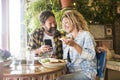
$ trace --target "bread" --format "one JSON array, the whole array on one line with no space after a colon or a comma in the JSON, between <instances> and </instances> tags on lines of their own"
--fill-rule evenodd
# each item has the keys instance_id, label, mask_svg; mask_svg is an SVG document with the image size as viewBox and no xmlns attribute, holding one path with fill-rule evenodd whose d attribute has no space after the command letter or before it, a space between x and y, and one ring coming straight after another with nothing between
<instances>
[{"instance_id":1,"label":"bread","mask_svg":"<svg viewBox=\"0 0 120 80\"><path fill-rule=\"evenodd\" d=\"M52 59L51 58L50 63L61 63L66 62L64 60L56 59Z\"/></svg>"}]
</instances>

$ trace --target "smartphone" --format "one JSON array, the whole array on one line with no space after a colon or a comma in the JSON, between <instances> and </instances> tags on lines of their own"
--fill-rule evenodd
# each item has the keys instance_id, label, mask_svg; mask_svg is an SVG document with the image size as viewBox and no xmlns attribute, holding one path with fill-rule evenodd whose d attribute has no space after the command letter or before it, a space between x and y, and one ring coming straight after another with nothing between
<instances>
[{"instance_id":1,"label":"smartphone","mask_svg":"<svg viewBox=\"0 0 120 80\"><path fill-rule=\"evenodd\" d=\"M45 45L50 45L48 46L52 47L52 43L51 39L45 39L44 41Z\"/></svg>"}]
</instances>

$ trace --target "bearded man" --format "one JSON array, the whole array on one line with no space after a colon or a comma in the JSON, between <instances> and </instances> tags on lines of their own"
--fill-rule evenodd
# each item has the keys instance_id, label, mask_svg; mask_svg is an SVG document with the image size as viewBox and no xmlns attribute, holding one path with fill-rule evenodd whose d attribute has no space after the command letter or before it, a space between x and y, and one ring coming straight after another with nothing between
<instances>
[{"instance_id":1,"label":"bearded man","mask_svg":"<svg viewBox=\"0 0 120 80\"><path fill-rule=\"evenodd\" d=\"M62 49L62 42L58 39L60 38L65 35L64 34L64 33L61 32L57 30L57 26L55 18L55 16L51 11L47 10L42 12L41 11L39 18L39 19L41 23L42 27L35 30L30 37L29 44L30 49L33 50L34 50L35 54L38 55L45 54L43 53L50 52L52 50L53 50L54 56L57 58L62 59L63 50ZM52 46L48 45L47 45L43 42L47 39L52 41L51 42Z\"/></svg>"}]
</instances>

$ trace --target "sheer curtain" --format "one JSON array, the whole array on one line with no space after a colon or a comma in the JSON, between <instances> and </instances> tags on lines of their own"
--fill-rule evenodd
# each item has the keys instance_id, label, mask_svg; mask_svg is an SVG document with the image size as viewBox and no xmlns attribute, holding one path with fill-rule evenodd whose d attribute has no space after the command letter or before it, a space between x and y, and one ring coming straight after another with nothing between
<instances>
[{"instance_id":1,"label":"sheer curtain","mask_svg":"<svg viewBox=\"0 0 120 80\"><path fill-rule=\"evenodd\" d=\"M1 22L0 20L0 48L3 49L9 49L8 46L9 48L8 39L9 41L8 36L8 14L7 16L8 12L8 1L6 0L0 0L1 3L0 8L1 6L0 10L1 8L0 12L1 10L0 15L1 17L0 18Z\"/></svg>"},{"instance_id":2,"label":"sheer curtain","mask_svg":"<svg viewBox=\"0 0 120 80\"><path fill-rule=\"evenodd\" d=\"M0 20L0 31L1 29L0 36L0 48L9 50L12 54L13 56L22 55L22 58L25 58L25 50L27 43L26 39L27 40L26 34L27 36L27 31L25 30L27 30L23 23L24 21L24 0L0 0L2 5L2 6L0 5L1 10L0 14L0 16L2 12L2 16L0 17L1 22ZM2 17L2 20L1 18Z\"/></svg>"},{"instance_id":3,"label":"sheer curtain","mask_svg":"<svg viewBox=\"0 0 120 80\"><path fill-rule=\"evenodd\" d=\"M24 18L23 19L24 13L24 0L10 0L9 3L9 25L10 39L10 51L14 54L12 55L16 55L14 56L22 55L24 59L25 58L24 54L25 56L25 52L26 42L27 42L26 39L27 38L26 35L26 26L25 28L23 24Z\"/></svg>"},{"instance_id":4,"label":"sheer curtain","mask_svg":"<svg viewBox=\"0 0 120 80\"><path fill-rule=\"evenodd\" d=\"M1 1L1 0L0 1L0 50L2 47L2 39L1 41L2 37L1 34L2 34L1 30L2 32L2 21L1 23L2 19L1 21L2 17L1 14L2 16L1 6L2 8L1 4L2 6Z\"/></svg>"},{"instance_id":5,"label":"sheer curtain","mask_svg":"<svg viewBox=\"0 0 120 80\"><path fill-rule=\"evenodd\" d=\"M9 36L10 40L9 38L10 42L9 40L10 48L10 52L11 50L12 54L17 55L20 50L20 45L21 47L20 40L20 29L21 31L20 24L20 0L9 0Z\"/></svg>"}]
</instances>

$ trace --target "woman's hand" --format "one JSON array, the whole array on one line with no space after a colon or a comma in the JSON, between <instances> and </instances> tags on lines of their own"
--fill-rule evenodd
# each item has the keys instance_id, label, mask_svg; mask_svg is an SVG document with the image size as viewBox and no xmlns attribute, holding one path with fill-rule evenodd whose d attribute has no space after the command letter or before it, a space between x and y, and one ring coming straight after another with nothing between
<instances>
[{"instance_id":1,"label":"woman's hand","mask_svg":"<svg viewBox=\"0 0 120 80\"><path fill-rule=\"evenodd\" d=\"M61 42L62 41L67 45L74 47L78 52L79 53L81 54L82 53L82 49L78 44L73 41L75 40L63 38L60 38Z\"/></svg>"},{"instance_id":2,"label":"woman's hand","mask_svg":"<svg viewBox=\"0 0 120 80\"><path fill-rule=\"evenodd\" d=\"M61 38L59 39L65 43L65 44L73 47L76 43L75 44L74 40L65 38Z\"/></svg>"}]
</instances>

